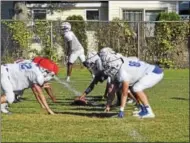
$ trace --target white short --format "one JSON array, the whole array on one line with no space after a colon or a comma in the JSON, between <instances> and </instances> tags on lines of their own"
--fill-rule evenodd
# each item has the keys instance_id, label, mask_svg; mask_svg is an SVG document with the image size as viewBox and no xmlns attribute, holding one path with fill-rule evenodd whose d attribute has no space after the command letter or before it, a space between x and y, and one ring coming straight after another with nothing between
<instances>
[{"instance_id":1,"label":"white short","mask_svg":"<svg viewBox=\"0 0 190 143\"><path fill-rule=\"evenodd\" d=\"M10 103L10 104L14 102L15 98L15 96L11 82L9 78L9 75L7 70L5 66L1 66L1 87L5 95L7 102Z\"/></svg>"},{"instance_id":2,"label":"white short","mask_svg":"<svg viewBox=\"0 0 190 143\"><path fill-rule=\"evenodd\" d=\"M69 61L69 63L73 63L77 60L78 56L81 61L82 62L86 61L85 60L84 50L83 49L76 51L72 52L70 56L69 57L68 63Z\"/></svg>"},{"instance_id":3,"label":"white short","mask_svg":"<svg viewBox=\"0 0 190 143\"><path fill-rule=\"evenodd\" d=\"M150 72L145 75L137 82L132 86L134 92L143 91L145 89L150 88L157 84L157 83L161 81L164 75L163 72L159 74L153 73L154 72Z\"/></svg>"}]
</instances>

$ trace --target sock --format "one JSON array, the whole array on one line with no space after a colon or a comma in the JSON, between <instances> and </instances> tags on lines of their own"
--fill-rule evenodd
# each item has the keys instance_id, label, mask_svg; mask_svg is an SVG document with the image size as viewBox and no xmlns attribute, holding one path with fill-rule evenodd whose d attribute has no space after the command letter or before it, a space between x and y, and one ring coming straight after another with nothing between
<instances>
[{"instance_id":1,"label":"sock","mask_svg":"<svg viewBox=\"0 0 190 143\"><path fill-rule=\"evenodd\" d=\"M67 80L70 80L70 76L67 76Z\"/></svg>"},{"instance_id":2,"label":"sock","mask_svg":"<svg viewBox=\"0 0 190 143\"><path fill-rule=\"evenodd\" d=\"M150 105L146 105L145 107L148 113L152 114L153 113L152 109Z\"/></svg>"}]
</instances>

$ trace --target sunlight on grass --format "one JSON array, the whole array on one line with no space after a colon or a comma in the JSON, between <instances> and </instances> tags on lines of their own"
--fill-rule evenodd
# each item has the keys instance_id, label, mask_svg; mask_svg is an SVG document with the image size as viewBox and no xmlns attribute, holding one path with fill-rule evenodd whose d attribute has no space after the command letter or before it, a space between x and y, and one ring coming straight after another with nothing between
<instances>
[{"instance_id":1,"label":"sunlight on grass","mask_svg":"<svg viewBox=\"0 0 190 143\"><path fill-rule=\"evenodd\" d=\"M125 112L125 118L122 119L114 118L113 115L117 115L118 107L112 109L110 113L104 113L104 106L101 105L105 103L101 98L104 92L105 86L105 82L101 84L98 84L89 96L96 105L88 106L77 106L71 105L75 96L72 92L67 90L64 86L54 81L52 81L53 90L57 98L57 103L52 103L50 99L46 96L50 106L57 114L53 116L48 114L40 107L31 91L27 89L24 95L24 101L19 103L12 104L9 109L14 113L11 115L1 115L1 126L2 142L188 142L189 140L189 70L165 70L165 75L163 80L157 85L151 89L146 90L152 107L156 115L156 119L139 119L132 116L133 105L127 105ZM77 90L81 92L85 89L91 80L91 76L86 69L78 68L80 69L74 69L70 85ZM65 79L65 69L61 69L59 76L61 79Z\"/></svg>"}]
</instances>

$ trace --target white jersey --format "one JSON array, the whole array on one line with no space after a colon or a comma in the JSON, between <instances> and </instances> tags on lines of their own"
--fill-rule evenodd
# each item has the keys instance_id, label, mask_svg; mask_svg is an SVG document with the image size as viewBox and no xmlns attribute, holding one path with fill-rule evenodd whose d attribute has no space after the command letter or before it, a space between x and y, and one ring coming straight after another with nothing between
<instances>
[{"instance_id":1,"label":"white jersey","mask_svg":"<svg viewBox=\"0 0 190 143\"><path fill-rule=\"evenodd\" d=\"M65 31L64 33L64 37L65 43L69 42L70 40L72 43L72 48L71 50L70 48L71 52L73 52L83 49L83 48L79 41L75 35L72 31ZM66 46L68 49L67 45L66 43Z\"/></svg>"},{"instance_id":2,"label":"white jersey","mask_svg":"<svg viewBox=\"0 0 190 143\"><path fill-rule=\"evenodd\" d=\"M23 90L29 88L35 83L41 85L43 85L44 81L44 77L40 70L39 69L36 65L36 64L30 61L31 60L26 60L21 62L12 64L6 64L5 67L8 72L9 79L12 85L13 89L13 91L18 91Z\"/></svg>"},{"instance_id":3,"label":"white jersey","mask_svg":"<svg viewBox=\"0 0 190 143\"><path fill-rule=\"evenodd\" d=\"M155 67L155 66L139 60L138 58L134 57L123 57L124 62L121 67L117 75L116 76L116 80L120 82L127 81L128 81L130 86L132 85L139 80L147 73L153 71L153 70Z\"/></svg>"}]
</instances>

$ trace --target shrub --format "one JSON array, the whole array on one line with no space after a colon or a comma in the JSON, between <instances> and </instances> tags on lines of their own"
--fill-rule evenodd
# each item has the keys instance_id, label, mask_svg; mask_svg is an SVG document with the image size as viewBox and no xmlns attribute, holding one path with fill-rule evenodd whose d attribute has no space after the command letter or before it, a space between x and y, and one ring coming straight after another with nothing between
<instances>
[{"instance_id":1,"label":"shrub","mask_svg":"<svg viewBox=\"0 0 190 143\"><path fill-rule=\"evenodd\" d=\"M180 22L166 22L169 21L180 21L180 16L174 12L169 13L165 12L162 12L158 15L157 20L161 22L156 23L155 29L156 47L156 55L159 60L158 62L163 66L166 67L171 67L169 68L175 67L175 61L180 59L176 59L174 58L176 54L183 53L184 49L185 48L178 46L182 44L187 37L188 25L188 24L182 21ZM179 58L179 54L177 57Z\"/></svg>"},{"instance_id":2,"label":"shrub","mask_svg":"<svg viewBox=\"0 0 190 143\"><path fill-rule=\"evenodd\" d=\"M97 40L98 45L98 49L100 49L104 47L108 47L112 48L117 52L123 53L125 55L133 55L133 56L137 53L136 50L134 40L135 34L129 26L128 23L118 18L114 18L111 22L107 23L100 23L98 28L96 28L96 32L95 36Z\"/></svg>"}]
</instances>

